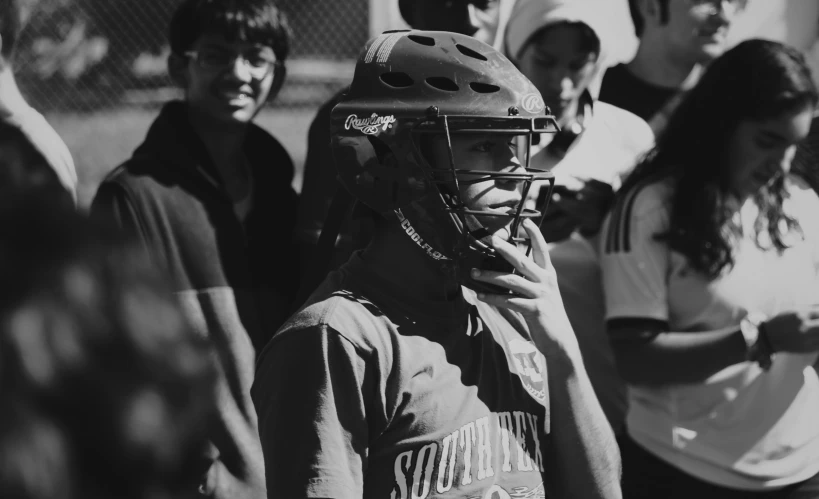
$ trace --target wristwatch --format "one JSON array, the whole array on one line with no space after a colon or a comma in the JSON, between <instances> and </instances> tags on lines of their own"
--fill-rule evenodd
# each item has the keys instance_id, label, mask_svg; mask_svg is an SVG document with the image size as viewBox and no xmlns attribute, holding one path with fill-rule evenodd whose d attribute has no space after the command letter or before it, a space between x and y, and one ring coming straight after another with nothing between
<instances>
[{"instance_id":1,"label":"wristwatch","mask_svg":"<svg viewBox=\"0 0 819 499\"><path fill-rule=\"evenodd\" d=\"M768 370L772 363L772 356L773 352L765 330L765 323L767 315L755 312L750 312L740 321L740 330L745 340L747 348L746 360L758 363L762 369Z\"/></svg>"}]
</instances>

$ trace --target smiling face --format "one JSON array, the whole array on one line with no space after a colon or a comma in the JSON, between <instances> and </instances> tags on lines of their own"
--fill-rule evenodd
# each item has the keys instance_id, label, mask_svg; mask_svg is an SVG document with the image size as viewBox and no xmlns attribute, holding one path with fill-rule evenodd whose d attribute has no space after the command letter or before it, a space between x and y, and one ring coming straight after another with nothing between
<instances>
[{"instance_id":1,"label":"smiling face","mask_svg":"<svg viewBox=\"0 0 819 499\"><path fill-rule=\"evenodd\" d=\"M522 199L523 183L518 181L487 178L480 175L458 174L460 197L467 209L492 212L502 216L477 216L480 223L492 233L505 240L509 238L513 217L508 215L516 210ZM517 140L515 136L494 134L452 134L452 152L456 169L481 170L490 172L521 173L522 167L517 156ZM436 136L431 142L429 158L433 167L439 169L450 169L450 162L446 139L442 136Z\"/></svg>"},{"instance_id":2,"label":"smiling face","mask_svg":"<svg viewBox=\"0 0 819 499\"><path fill-rule=\"evenodd\" d=\"M779 172L788 170L797 145L808 135L813 117L813 106L806 105L780 115L774 118L760 121L744 121L739 123L730 140L727 147L729 186L739 197L744 198L755 193Z\"/></svg>"},{"instance_id":3,"label":"smiling face","mask_svg":"<svg viewBox=\"0 0 819 499\"><path fill-rule=\"evenodd\" d=\"M540 92L544 101L551 109L553 114L559 118L563 116L564 111L572 107L588 87L594 74L598 53L589 41L587 28L578 23L561 23L544 28L533 36L520 53L518 64L522 73L530 79Z\"/></svg>"},{"instance_id":4,"label":"smiling face","mask_svg":"<svg viewBox=\"0 0 819 499\"><path fill-rule=\"evenodd\" d=\"M222 123L246 124L254 118L269 96L274 80L274 75L277 70L275 64L267 64L268 70L262 70L266 61L275 61L276 57L271 47L245 42L226 40L223 36L214 34L204 34L195 42L185 64L182 78L188 104L199 113Z\"/></svg>"}]
</instances>

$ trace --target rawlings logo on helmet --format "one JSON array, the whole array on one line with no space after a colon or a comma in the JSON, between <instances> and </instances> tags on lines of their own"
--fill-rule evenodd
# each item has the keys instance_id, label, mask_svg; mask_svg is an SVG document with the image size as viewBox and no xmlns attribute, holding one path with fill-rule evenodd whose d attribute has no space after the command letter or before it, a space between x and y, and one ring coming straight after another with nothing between
<instances>
[{"instance_id":1,"label":"rawlings logo on helmet","mask_svg":"<svg viewBox=\"0 0 819 499\"><path fill-rule=\"evenodd\" d=\"M383 116L379 116L374 112L370 118L358 118L358 116L354 114L348 116L345 123L345 130L355 129L360 131L365 134L370 135L376 134L379 130L384 131L392 127L392 124L396 122L396 118L392 115Z\"/></svg>"},{"instance_id":2,"label":"rawlings logo on helmet","mask_svg":"<svg viewBox=\"0 0 819 499\"><path fill-rule=\"evenodd\" d=\"M521 107L528 112L534 114L538 114L545 109L545 105L540 95L533 93L529 93L522 98L521 103Z\"/></svg>"}]
</instances>

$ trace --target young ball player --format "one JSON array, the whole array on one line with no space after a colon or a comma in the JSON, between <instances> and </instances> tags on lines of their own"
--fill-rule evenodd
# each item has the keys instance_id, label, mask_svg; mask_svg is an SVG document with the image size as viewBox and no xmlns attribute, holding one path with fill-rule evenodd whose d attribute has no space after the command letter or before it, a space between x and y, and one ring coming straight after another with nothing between
<instances>
[{"instance_id":1,"label":"young ball player","mask_svg":"<svg viewBox=\"0 0 819 499\"><path fill-rule=\"evenodd\" d=\"M535 221L541 213L523 208L523 201L533 181L549 179L551 174L524 168L529 136L555 129L536 88L500 53L470 37L447 32L389 31L367 43L360 56L351 89L332 113L332 146L341 181L354 197L375 212L375 234L369 245L328 277L262 351L252 392L259 420L270 497L399 498L422 497L619 497L619 457L615 440L585 372L576 339L565 313L544 240ZM517 248L528 240L532 252Z\"/></svg>"}]
</instances>

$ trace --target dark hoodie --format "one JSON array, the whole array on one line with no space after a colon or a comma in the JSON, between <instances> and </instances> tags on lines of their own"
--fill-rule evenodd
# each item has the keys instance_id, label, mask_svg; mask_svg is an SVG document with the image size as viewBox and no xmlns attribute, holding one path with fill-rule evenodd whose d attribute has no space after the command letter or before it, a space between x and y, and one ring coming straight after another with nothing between
<instances>
[{"instance_id":1,"label":"dark hoodie","mask_svg":"<svg viewBox=\"0 0 819 499\"><path fill-rule=\"evenodd\" d=\"M251 124L243 149L250 164L254 181L253 204L243 224L238 218L204 145L190 126L184 102L168 102L131 158L109 175L101 185L92 204L91 213L114 218L118 225L136 234L175 281L182 305L195 328L214 341L223 375L218 393L220 419L213 433L213 445L204 464L208 469L203 491L216 498L265 498L264 468L255 412L249 395L257 353L286 318L299 283L296 249L292 242L298 196L291 187L293 168L291 159L279 142L259 127Z\"/></svg>"}]
</instances>

